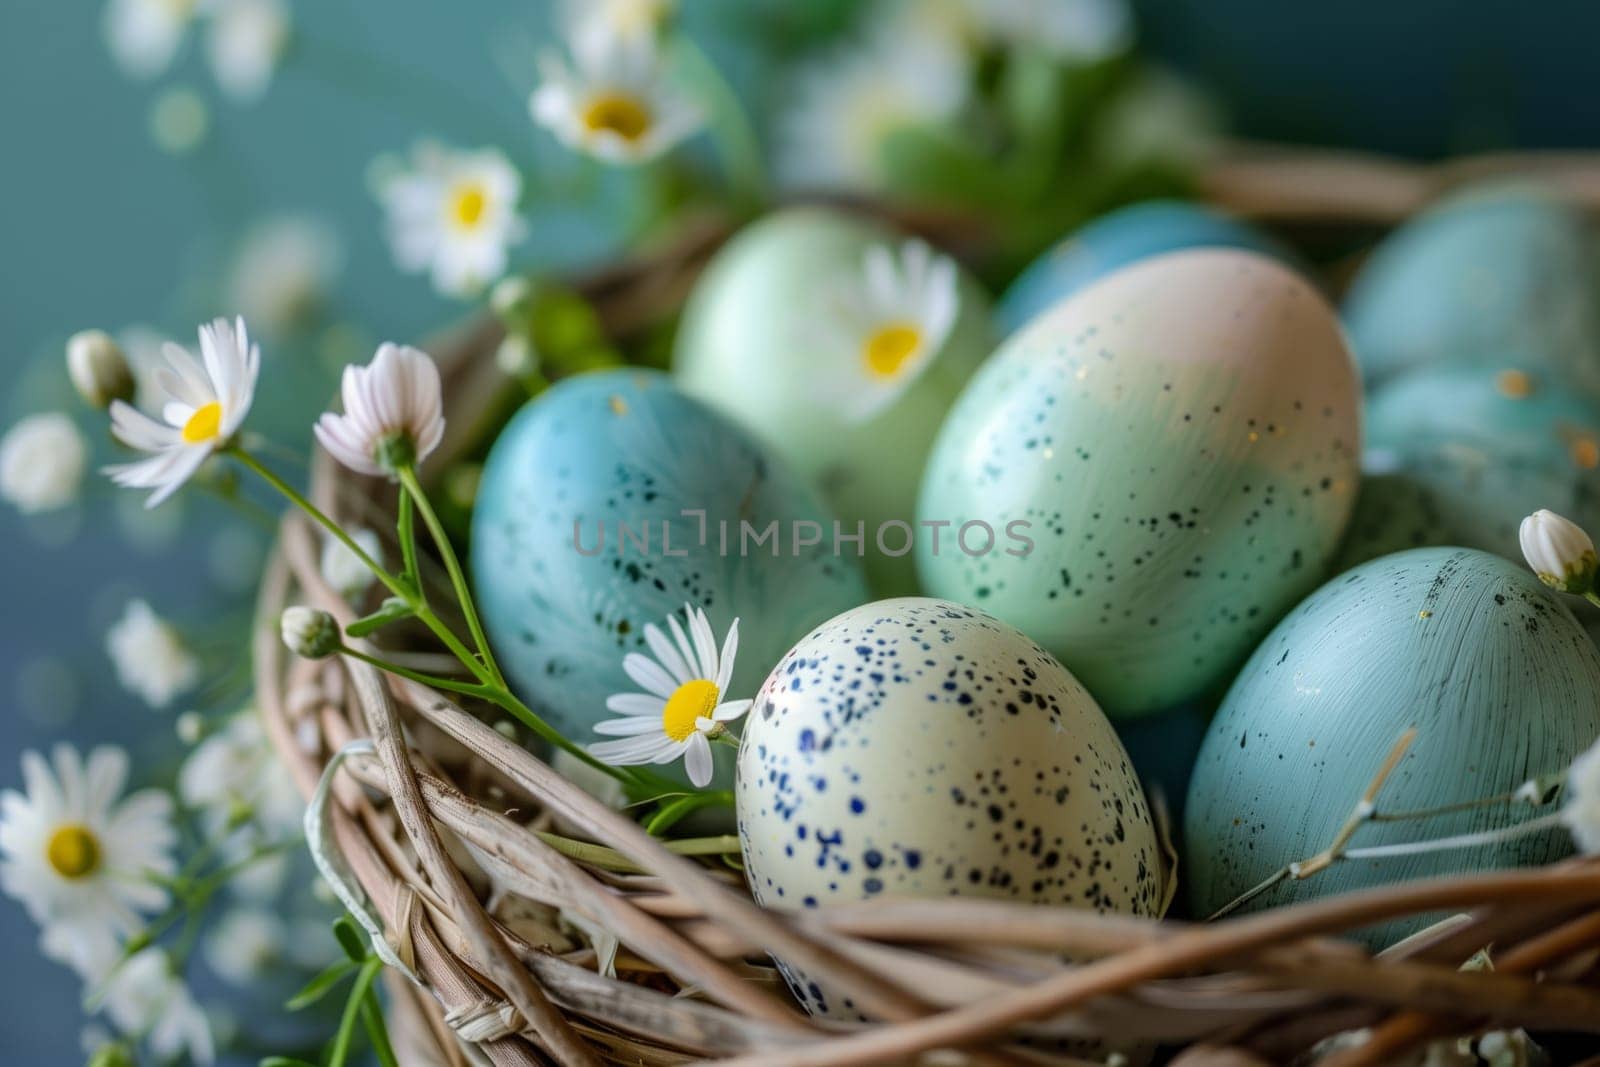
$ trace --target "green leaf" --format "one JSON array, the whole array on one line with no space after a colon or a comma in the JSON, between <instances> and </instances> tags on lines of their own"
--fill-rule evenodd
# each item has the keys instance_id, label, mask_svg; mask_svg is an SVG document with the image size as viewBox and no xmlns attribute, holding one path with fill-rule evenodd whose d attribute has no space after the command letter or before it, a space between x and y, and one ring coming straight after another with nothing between
<instances>
[{"instance_id":1,"label":"green leaf","mask_svg":"<svg viewBox=\"0 0 1600 1067\"><path fill-rule=\"evenodd\" d=\"M397 597L388 597L375 612L352 622L345 627L345 631L348 636L355 638L365 637L386 625L413 616L412 608L403 600Z\"/></svg>"},{"instance_id":2,"label":"green leaf","mask_svg":"<svg viewBox=\"0 0 1600 1067\"><path fill-rule=\"evenodd\" d=\"M345 977L355 970L357 964L353 961L347 959L338 961L325 968L284 1004L288 1011L298 1011L320 1000Z\"/></svg>"},{"instance_id":3,"label":"green leaf","mask_svg":"<svg viewBox=\"0 0 1600 1067\"><path fill-rule=\"evenodd\" d=\"M370 954L367 940L354 920L346 914L333 921L333 931L340 944L352 962L358 964L365 963Z\"/></svg>"}]
</instances>

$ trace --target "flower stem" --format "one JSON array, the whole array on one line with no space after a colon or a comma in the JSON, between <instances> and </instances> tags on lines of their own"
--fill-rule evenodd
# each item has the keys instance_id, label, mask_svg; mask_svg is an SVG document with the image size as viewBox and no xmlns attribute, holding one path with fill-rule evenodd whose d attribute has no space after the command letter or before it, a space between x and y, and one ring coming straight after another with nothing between
<instances>
[{"instance_id":1,"label":"flower stem","mask_svg":"<svg viewBox=\"0 0 1600 1067\"><path fill-rule=\"evenodd\" d=\"M1543 816L1507 827L1429 840L1347 849L1343 853L1343 858L1356 860L1386 858L1476 847L1497 843L1560 826L1563 818L1562 812L1552 812Z\"/></svg>"},{"instance_id":2,"label":"flower stem","mask_svg":"<svg viewBox=\"0 0 1600 1067\"><path fill-rule=\"evenodd\" d=\"M733 795L729 790L691 793L663 805L646 824L646 831L654 836L659 836L694 812L702 808L726 805L732 807L734 802Z\"/></svg>"},{"instance_id":3,"label":"flower stem","mask_svg":"<svg viewBox=\"0 0 1600 1067\"><path fill-rule=\"evenodd\" d=\"M327 1062L329 1067L343 1067L348 1060L354 1028L368 993L383 965L380 959L373 957L363 963L358 973L332 1044Z\"/></svg>"},{"instance_id":4,"label":"flower stem","mask_svg":"<svg viewBox=\"0 0 1600 1067\"><path fill-rule=\"evenodd\" d=\"M732 192L752 206L760 204L765 195L766 175L759 141L741 98L716 65L687 34L678 34L675 44L680 60L700 83L709 100L711 131L724 165Z\"/></svg>"},{"instance_id":5,"label":"flower stem","mask_svg":"<svg viewBox=\"0 0 1600 1067\"><path fill-rule=\"evenodd\" d=\"M488 692L484 684L464 682L439 677L419 672L365 653L342 644L337 652L369 664L381 670L433 688L468 696L484 698Z\"/></svg>"}]
</instances>

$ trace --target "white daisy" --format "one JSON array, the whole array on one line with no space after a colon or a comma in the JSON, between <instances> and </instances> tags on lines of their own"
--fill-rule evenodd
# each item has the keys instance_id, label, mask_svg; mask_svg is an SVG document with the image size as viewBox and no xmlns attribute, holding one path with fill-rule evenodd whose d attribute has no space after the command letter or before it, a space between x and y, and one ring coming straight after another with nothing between
<instances>
[{"instance_id":1,"label":"white daisy","mask_svg":"<svg viewBox=\"0 0 1600 1067\"><path fill-rule=\"evenodd\" d=\"M344 414L324 413L314 427L317 440L337 461L356 472L374 476L395 474L402 465L419 465L439 444L445 428L440 377L437 367L427 354L414 348L384 342L368 366L349 365L344 370L341 386Z\"/></svg>"},{"instance_id":2,"label":"white daisy","mask_svg":"<svg viewBox=\"0 0 1600 1067\"><path fill-rule=\"evenodd\" d=\"M142 915L164 908L168 895L155 879L177 871L171 852L176 842L170 798L155 790L143 790L122 798L129 765L125 751L105 745L91 751L86 760L72 747L61 743L53 750L53 767L36 751L22 753L24 793L9 790L0 794L0 882L6 893L18 899L42 929L42 947L48 956L71 965L87 977L104 972L115 958L117 941L140 929Z\"/></svg>"},{"instance_id":3,"label":"white daisy","mask_svg":"<svg viewBox=\"0 0 1600 1067\"><path fill-rule=\"evenodd\" d=\"M329 535L324 542L320 560L320 573L324 580L347 601L356 601L373 583L376 577L366 563L340 539ZM348 531L349 535L369 558L382 564L382 547L378 535L369 528L356 528Z\"/></svg>"},{"instance_id":4,"label":"white daisy","mask_svg":"<svg viewBox=\"0 0 1600 1067\"><path fill-rule=\"evenodd\" d=\"M240 310L245 318L270 336L286 334L309 323L320 308L339 269L342 256L337 236L321 223L301 217L281 217L253 226L242 242L229 275L230 304Z\"/></svg>"},{"instance_id":5,"label":"white daisy","mask_svg":"<svg viewBox=\"0 0 1600 1067\"><path fill-rule=\"evenodd\" d=\"M215 973L232 984L241 987L248 987L265 971L286 957L288 933L286 923L275 914L260 907L230 909L210 930L204 944L205 961Z\"/></svg>"},{"instance_id":6,"label":"white daisy","mask_svg":"<svg viewBox=\"0 0 1600 1067\"><path fill-rule=\"evenodd\" d=\"M232 325L220 318L198 328L202 361L177 344L168 344L161 350L167 366L160 371L159 383L165 395L161 423L123 401L114 401L110 408L113 433L124 445L152 455L137 462L109 467L105 471L121 486L153 489L146 507L156 507L186 482L214 452L229 442L242 424L252 403L259 370L260 350L250 343L242 317Z\"/></svg>"},{"instance_id":7,"label":"white daisy","mask_svg":"<svg viewBox=\"0 0 1600 1067\"><path fill-rule=\"evenodd\" d=\"M529 99L533 118L568 146L610 163L638 163L654 159L696 131L704 123L700 106L670 83L662 55L651 36L575 30L567 35L572 64L552 52L541 57L542 82Z\"/></svg>"},{"instance_id":8,"label":"white daisy","mask_svg":"<svg viewBox=\"0 0 1600 1067\"><path fill-rule=\"evenodd\" d=\"M114 399L131 399L135 391L135 379L127 357L116 341L103 331L91 329L74 334L67 340L66 357L69 377L80 397L91 407L104 411Z\"/></svg>"},{"instance_id":9,"label":"white daisy","mask_svg":"<svg viewBox=\"0 0 1600 1067\"><path fill-rule=\"evenodd\" d=\"M566 24L573 33L595 33L654 40L674 13L677 0L567 0L563 12Z\"/></svg>"},{"instance_id":10,"label":"white daisy","mask_svg":"<svg viewBox=\"0 0 1600 1067\"><path fill-rule=\"evenodd\" d=\"M736 656L738 620L733 621L719 655L706 613L686 603L687 635L675 615L668 616L671 640L654 624L645 625L644 637L655 659L634 651L623 659L624 672L647 692L612 695L607 701L607 708L625 717L596 724L595 732L622 739L593 744L589 750L598 760L614 765L665 764L683 757L690 781L698 788L709 784L714 770L709 740L723 733L725 724L743 715L751 704L750 699L726 702L722 699L731 680Z\"/></svg>"},{"instance_id":11,"label":"white daisy","mask_svg":"<svg viewBox=\"0 0 1600 1067\"><path fill-rule=\"evenodd\" d=\"M861 272L827 294L832 300L814 317L826 343L844 367L829 396L852 418L868 419L892 403L934 360L950 333L960 309L957 270L954 262L918 240L907 240L897 252L885 245L874 245L865 252Z\"/></svg>"},{"instance_id":12,"label":"white daisy","mask_svg":"<svg viewBox=\"0 0 1600 1067\"><path fill-rule=\"evenodd\" d=\"M0 439L0 496L26 514L55 510L71 504L77 497L88 459L88 446L70 417L58 412L33 414L21 420Z\"/></svg>"},{"instance_id":13,"label":"white daisy","mask_svg":"<svg viewBox=\"0 0 1600 1067\"><path fill-rule=\"evenodd\" d=\"M1600 740L1573 761L1567 776L1567 794L1561 814L1580 851L1589 854L1600 854Z\"/></svg>"},{"instance_id":14,"label":"white daisy","mask_svg":"<svg viewBox=\"0 0 1600 1067\"><path fill-rule=\"evenodd\" d=\"M128 602L121 617L107 632L106 647L122 686L141 697L152 708L165 708L179 695L192 689L199 682L201 666L174 629L157 615L145 600L135 599Z\"/></svg>"},{"instance_id":15,"label":"white daisy","mask_svg":"<svg viewBox=\"0 0 1600 1067\"><path fill-rule=\"evenodd\" d=\"M1593 587L1599 565L1594 544L1588 533L1575 523L1547 509L1541 509L1523 520L1519 528L1520 545L1529 566L1541 581L1552 588L1581 595Z\"/></svg>"},{"instance_id":16,"label":"white daisy","mask_svg":"<svg viewBox=\"0 0 1600 1067\"><path fill-rule=\"evenodd\" d=\"M247 709L233 717L226 725L200 742L183 762L178 775L178 795L185 806L200 813L205 832L226 862L239 862L261 847L299 839L305 805L286 769L277 760L256 712ZM231 890L254 901L268 899L278 891L287 872L288 854L278 852L249 864L230 883Z\"/></svg>"},{"instance_id":17,"label":"white daisy","mask_svg":"<svg viewBox=\"0 0 1600 1067\"><path fill-rule=\"evenodd\" d=\"M524 238L526 226L515 210L522 191L522 177L501 153L491 148L474 152L454 152L429 143L414 149L411 168L386 177L377 192L384 208L389 239L398 265L407 272L430 272L435 288L446 295L471 296L497 279L506 271L509 247Z\"/></svg>"},{"instance_id":18,"label":"white daisy","mask_svg":"<svg viewBox=\"0 0 1600 1067\"><path fill-rule=\"evenodd\" d=\"M160 74L170 66L198 9L200 0L109 0L104 12L102 30L113 57L124 72L133 77L148 78Z\"/></svg>"},{"instance_id":19,"label":"white daisy","mask_svg":"<svg viewBox=\"0 0 1600 1067\"><path fill-rule=\"evenodd\" d=\"M142 949L119 967L106 986L104 1005L107 1014L117 1028L125 1034L142 1037L158 1060L169 1061L186 1054L197 1064L211 1064L215 1057L215 1047L208 1021L165 953L158 947Z\"/></svg>"},{"instance_id":20,"label":"white daisy","mask_svg":"<svg viewBox=\"0 0 1600 1067\"><path fill-rule=\"evenodd\" d=\"M241 101L254 101L264 95L288 43L290 31L289 11L282 0L212 0L207 11L210 17L206 38L206 53L215 78L223 92Z\"/></svg>"}]
</instances>

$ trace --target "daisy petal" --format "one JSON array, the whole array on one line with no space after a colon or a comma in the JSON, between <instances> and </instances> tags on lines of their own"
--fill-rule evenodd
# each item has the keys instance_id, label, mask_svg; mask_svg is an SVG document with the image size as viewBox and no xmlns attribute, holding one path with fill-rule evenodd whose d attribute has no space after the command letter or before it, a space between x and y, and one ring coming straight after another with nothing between
<instances>
[{"instance_id":1,"label":"daisy petal","mask_svg":"<svg viewBox=\"0 0 1600 1067\"><path fill-rule=\"evenodd\" d=\"M623 669L636 684L664 699L669 699L678 687L667 671L654 661L639 653L628 653L623 660Z\"/></svg>"},{"instance_id":2,"label":"daisy petal","mask_svg":"<svg viewBox=\"0 0 1600 1067\"><path fill-rule=\"evenodd\" d=\"M712 717L717 723L724 723L736 720L746 714L753 702L749 699L723 703L714 709Z\"/></svg>"},{"instance_id":3,"label":"daisy petal","mask_svg":"<svg viewBox=\"0 0 1600 1067\"><path fill-rule=\"evenodd\" d=\"M689 739L685 756L685 768L692 784L699 789L709 784L713 776L714 764L710 745L704 734L697 731Z\"/></svg>"}]
</instances>

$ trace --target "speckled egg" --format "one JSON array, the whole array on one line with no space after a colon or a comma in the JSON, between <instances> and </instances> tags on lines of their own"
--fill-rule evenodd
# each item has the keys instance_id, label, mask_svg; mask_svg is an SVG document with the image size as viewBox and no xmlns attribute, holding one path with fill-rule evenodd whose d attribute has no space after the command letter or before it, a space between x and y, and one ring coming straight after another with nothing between
<instances>
[{"instance_id":1,"label":"speckled egg","mask_svg":"<svg viewBox=\"0 0 1600 1067\"><path fill-rule=\"evenodd\" d=\"M942 541L918 540L918 567L927 592L981 608L1021 629L1063 661L1113 716L1150 713L1185 702L1222 683L1276 619L1320 580L1349 515L1358 481L1360 397L1356 373L1331 308L1305 280L1276 262L1250 252L1208 249L1166 254L1122 269L1047 312L1011 338L973 380L942 428L925 477L918 510L920 524L947 523Z\"/></svg>"},{"instance_id":2,"label":"speckled egg","mask_svg":"<svg viewBox=\"0 0 1600 1067\"><path fill-rule=\"evenodd\" d=\"M934 599L902 598L867 604L827 621L792 648L764 682L744 725L736 784L740 839L749 883L758 903L786 909L882 896L938 897L955 894L1059 904L1139 915L1154 915L1163 900L1157 840L1140 784L1116 735L1088 692L1051 656L1017 631L978 611ZM852 1005L791 972L790 985L809 1010L824 1015L852 1015Z\"/></svg>"},{"instance_id":3,"label":"speckled egg","mask_svg":"<svg viewBox=\"0 0 1600 1067\"><path fill-rule=\"evenodd\" d=\"M690 296L675 347L674 370L683 388L747 427L818 488L851 535L864 523L867 578L878 595L916 592L914 563L902 531L889 527L880 546L877 534L883 522L911 522L917 487L937 427L966 380L993 348L988 298L964 271L955 271L955 312L942 345L896 362L874 358L871 338L889 335L857 326L874 315L841 314L870 291L865 269L869 250L880 247L899 255L908 237L879 223L831 209L808 207L782 211L750 225L718 253ZM879 326L889 329L917 326L922 320L898 306Z\"/></svg>"},{"instance_id":4,"label":"speckled egg","mask_svg":"<svg viewBox=\"0 0 1600 1067\"><path fill-rule=\"evenodd\" d=\"M1418 735L1376 799L1379 811L1401 812L1445 806L1508 792L1535 776L1559 772L1600 734L1600 654L1566 605L1523 567L1475 549L1427 548L1385 556L1330 581L1287 616L1257 649L1228 694L1206 737L1195 769L1186 814L1185 881L1196 915L1212 913L1281 867L1326 849L1404 731L1414 726ZM1570 852L1569 836L1559 830L1474 849L1340 863L1308 879L1285 882L1250 905L1257 908L1427 876L1541 863ZM1527 810L1500 804L1412 823L1367 824L1350 844L1359 847L1482 831L1531 816ZM1394 923L1371 935L1374 944L1402 936L1423 922Z\"/></svg>"},{"instance_id":5,"label":"speckled egg","mask_svg":"<svg viewBox=\"0 0 1600 1067\"><path fill-rule=\"evenodd\" d=\"M1423 365L1481 363L1499 367L1509 352L1527 361L1524 369L1560 377L1593 394L1600 394L1600 328L1594 302L1600 283L1592 239L1580 211L1534 188L1494 186L1462 194L1416 217L1379 246L1353 282L1344 308L1352 344L1369 385Z\"/></svg>"},{"instance_id":6,"label":"speckled egg","mask_svg":"<svg viewBox=\"0 0 1600 1067\"><path fill-rule=\"evenodd\" d=\"M1020 274L1003 295L996 311L1001 331L1008 335L1054 304L1121 267L1163 253L1196 247L1221 247L1247 249L1293 264L1295 256L1269 235L1217 211L1186 201L1156 200L1123 207L1091 221L1035 260Z\"/></svg>"},{"instance_id":7,"label":"speckled egg","mask_svg":"<svg viewBox=\"0 0 1600 1067\"><path fill-rule=\"evenodd\" d=\"M1600 405L1539 375L1518 369L1485 367L1438 367L1412 372L1379 389L1368 403L1366 470L1358 503L1338 558L1340 570L1399 549L1432 545L1457 545L1495 552L1515 561L1522 560L1517 529L1523 516L1547 507L1592 529L1600 528Z\"/></svg>"},{"instance_id":8,"label":"speckled egg","mask_svg":"<svg viewBox=\"0 0 1600 1067\"><path fill-rule=\"evenodd\" d=\"M682 393L659 371L609 371L569 378L527 405L502 432L487 460L474 512L471 565L478 603L495 650L517 691L570 738L590 742L594 722L614 716L604 708L607 696L640 689L621 669L625 653L646 650L642 629L693 603L706 610L719 640L736 617L740 619L738 662L729 697L749 696L792 643L822 621L867 598L857 561L835 557L825 544L795 550L787 532L795 521L828 525L833 518L800 479L738 427ZM759 532L771 521L780 525L783 549L744 547L741 521Z\"/></svg>"}]
</instances>

